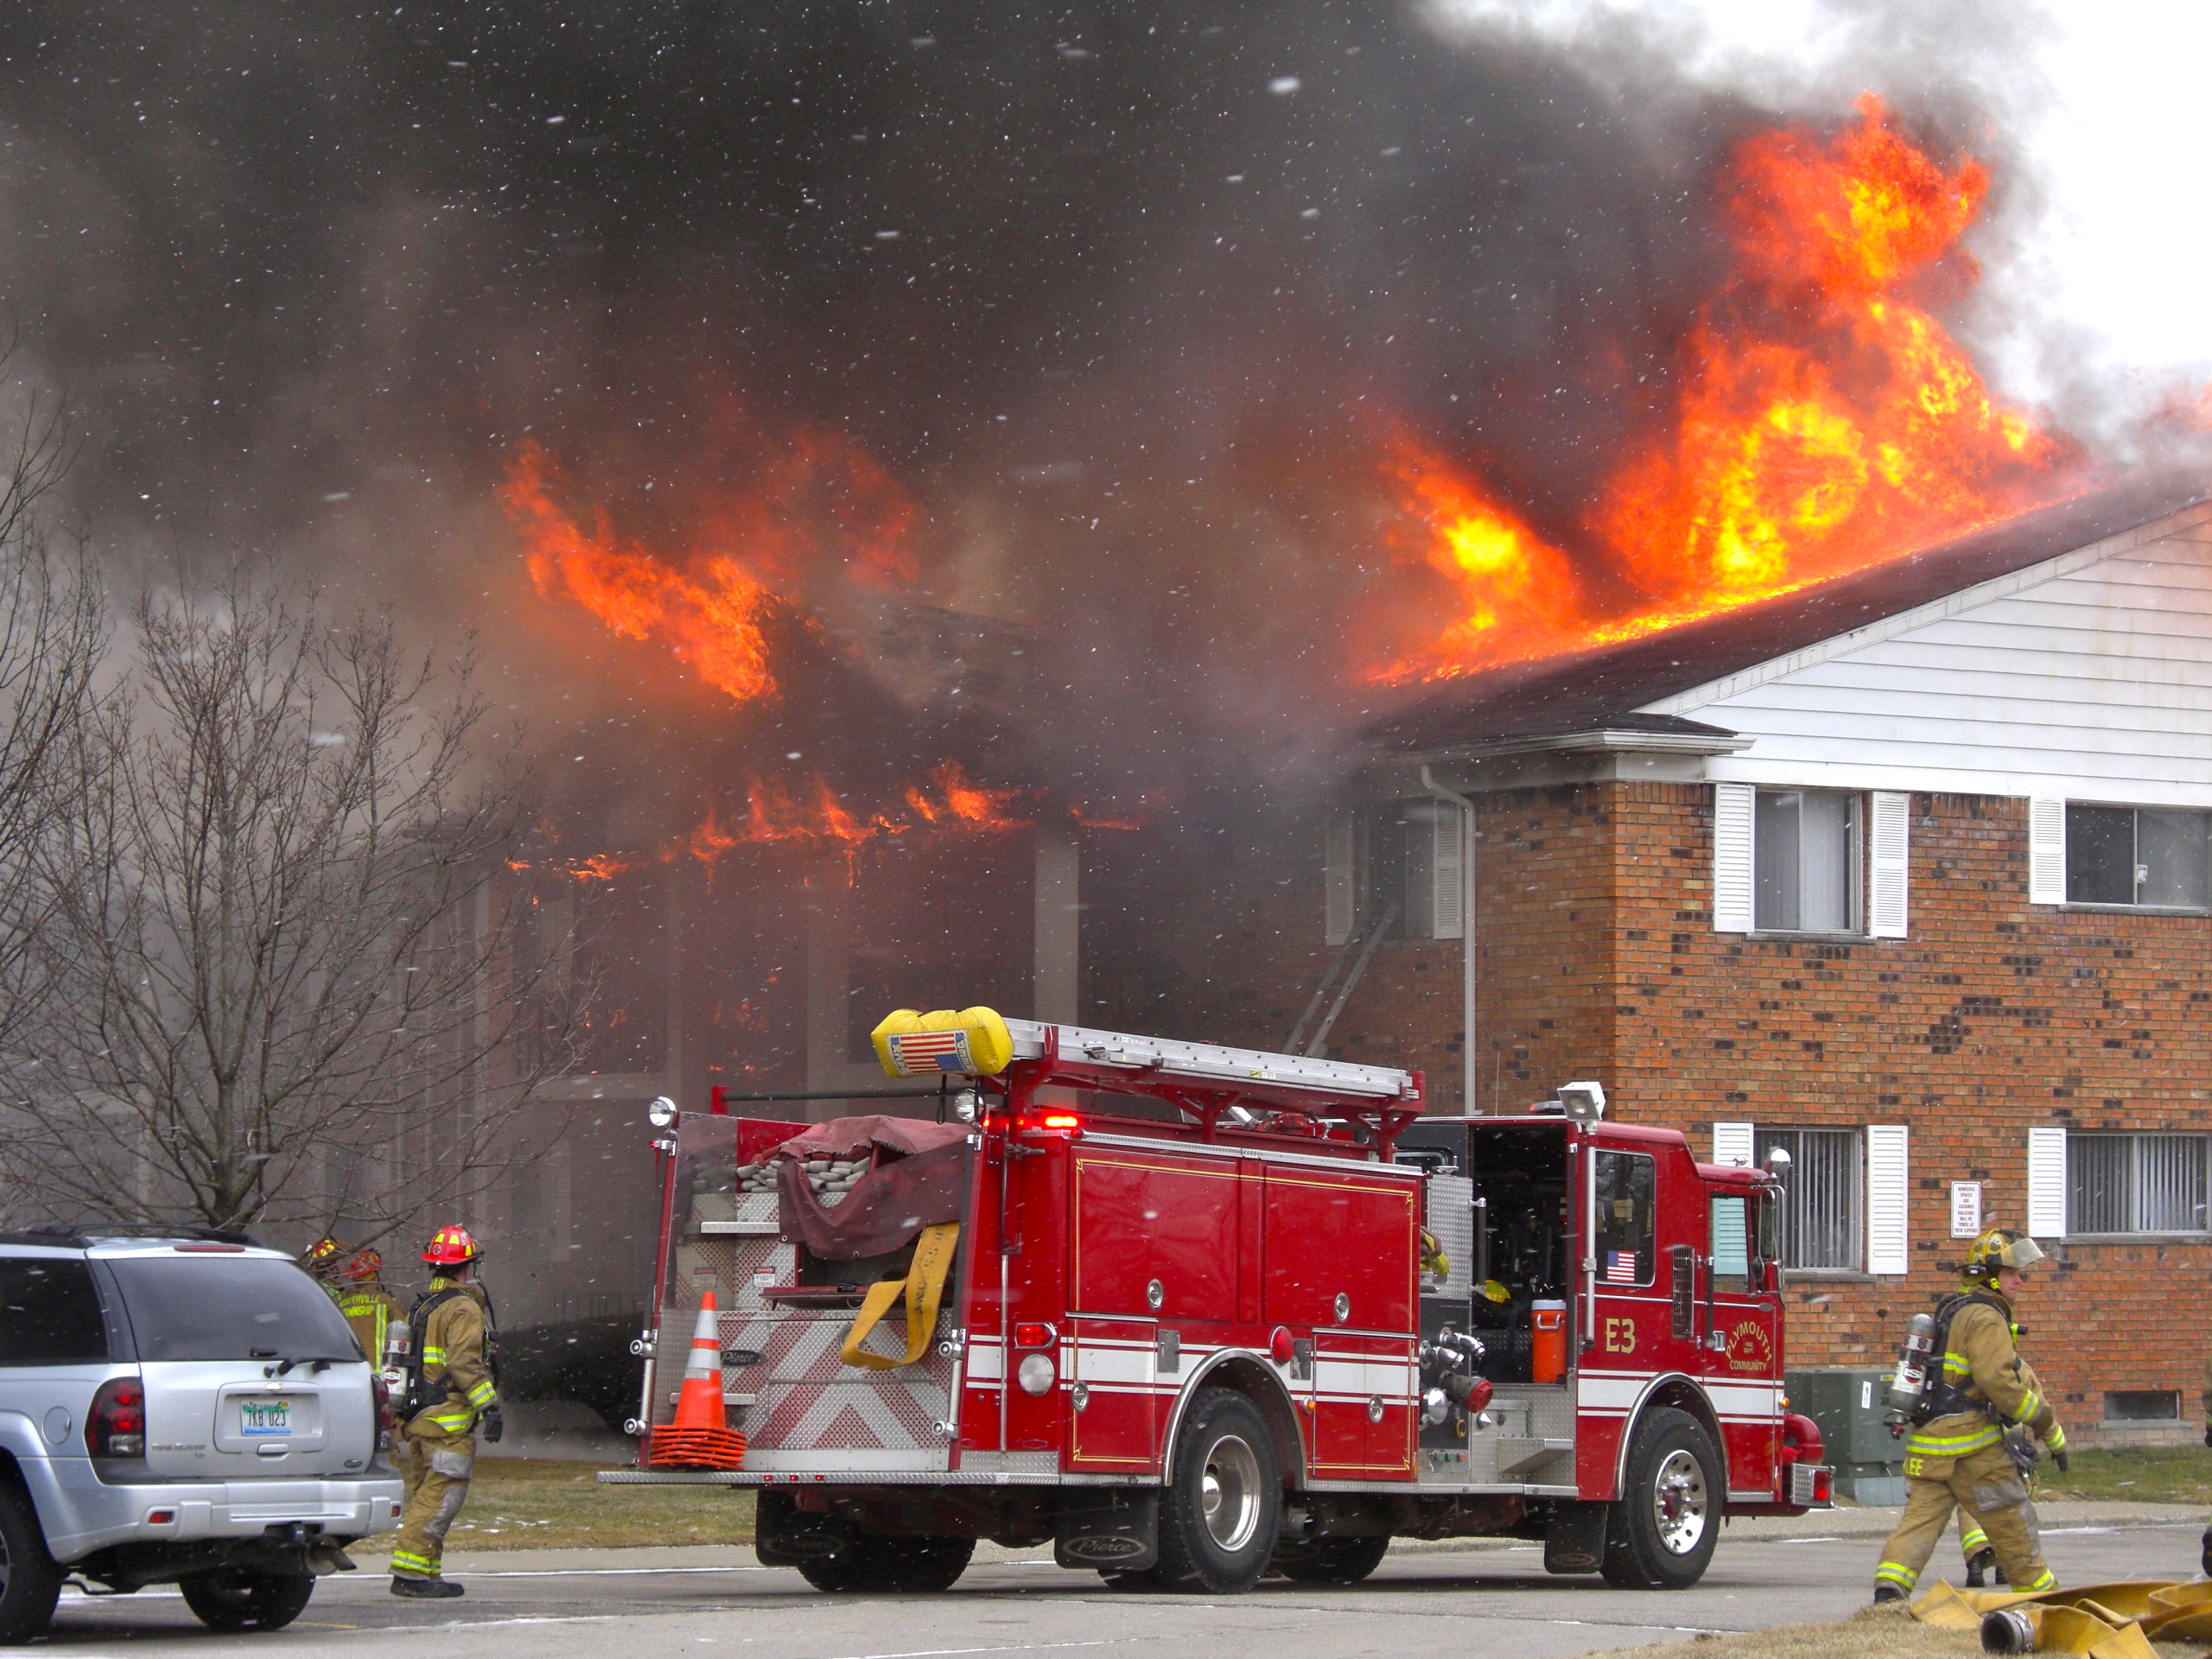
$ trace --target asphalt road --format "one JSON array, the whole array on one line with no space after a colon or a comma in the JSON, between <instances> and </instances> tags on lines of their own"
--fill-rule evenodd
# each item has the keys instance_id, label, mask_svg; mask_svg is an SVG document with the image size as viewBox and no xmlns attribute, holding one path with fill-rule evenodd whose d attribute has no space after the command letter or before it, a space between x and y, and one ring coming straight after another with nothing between
<instances>
[{"instance_id":1,"label":"asphalt road","mask_svg":"<svg viewBox=\"0 0 2212 1659\"><path fill-rule=\"evenodd\" d=\"M714 1645L785 1659L980 1659L994 1655L1109 1659L1185 1659L1192 1651L1263 1652L1271 1659L1403 1659L1409 1651L1480 1651L1488 1659L1547 1659L1728 1630L1844 1617L1866 1600L1879 1537L1814 1535L1723 1541L1706 1580L1689 1592L1620 1592L1594 1579L1548 1578L1536 1546L1399 1547L1365 1586L1324 1590L1272 1581L1246 1598L1218 1599L1108 1592L1095 1577L1020 1557L976 1564L949 1594L893 1601L819 1595L791 1571L759 1567L744 1549L559 1552L480 1556L454 1576L468 1586L466 1599L427 1605L391 1598L384 1574L371 1569L325 1580L298 1624L273 1636L223 1637L201 1630L172 1589L105 1600L67 1596L43 1645L79 1655L238 1652L272 1658L367 1648L397 1655L449 1652L459 1636L474 1659L505 1655L599 1659L610 1653ZM2045 1529L2047 1557L2068 1583L2193 1573L2201 1520L2141 1525L2069 1526L2055 1519ZM1935 1570L1955 1573L1955 1563L1939 1554Z\"/></svg>"}]
</instances>

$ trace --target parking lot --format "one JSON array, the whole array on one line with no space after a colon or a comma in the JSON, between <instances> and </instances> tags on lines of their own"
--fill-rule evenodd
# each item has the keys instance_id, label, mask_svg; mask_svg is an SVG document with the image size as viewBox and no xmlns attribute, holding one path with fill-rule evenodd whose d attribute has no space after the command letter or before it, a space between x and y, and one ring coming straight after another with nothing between
<instances>
[{"instance_id":1,"label":"parking lot","mask_svg":"<svg viewBox=\"0 0 2212 1659\"><path fill-rule=\"evenodd\" d=\"M1546 1577L1537 1545L1399 1546L1367 1585L1326 1591L1274 1580L1248 1597L1224 1600L1109 1592L1092 1574L1063 1572L1037 1553L989 1551L948 1595L892 1600L821 1596L791 1571L759 1567L745 1548L512 1552L453 1561L468 1597L432 1607L397 1601L373 1567L327 1580L295 1626L271 1637L220 1637L201 1630L172 1590L105 1601L66 1597L45 1645L83 1654L240 1651L270 1656L346 1649L365 1643L431 1652L464 1627L474 1655L600 1656L644 1647L726 1644L786 1659L942 1659L1115 1649L1115 1659L1177 1659L1195 1650L1267 1654L1270 1659L1400 1659L1433 1643L1502 1659L1542 1659L1847 1615L1866 1600L1878 1539L1876 1512L1841 1512L1826 1533L1798 1522L1795 1535L1730 1539L1698 1588L1681 1593L1619 1592L1593 1580ZM2046 1554L2066 1582L2192 1573L2202 1519L2171 1509L2163 1516L2054 1514L2046 1520ZM1934 1571L1956 1573L1955 1560L1939 1554Z\"/></svg>"}]
</instances>

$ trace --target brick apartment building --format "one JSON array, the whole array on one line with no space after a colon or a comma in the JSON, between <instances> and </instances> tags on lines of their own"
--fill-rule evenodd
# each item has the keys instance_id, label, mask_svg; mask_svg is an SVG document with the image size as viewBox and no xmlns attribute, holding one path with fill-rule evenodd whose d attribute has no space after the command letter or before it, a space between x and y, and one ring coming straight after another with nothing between
<instances>
[{"instance_id":1,"label":"brick apartment building","mask_svg":"<svg viewBox=\"0 0 2212 1659\"><path fill-rule=\"evenodd\" d=\"M1790 1151L1786 1300L1795 1365L1885 1363L1904 1316L1952 1281L1969 1219L2031 1230L2052 1256L2022 1309L2034 1357L2070 1427L2113 1440L2183 1434L2209 1336L2171 1310L2212 1290L2212 488L2169 479L2110 491L1821 587L1628 645L1456 681L1371 726L1313 860L1254 861L1248 904L1211 918L1221 971L1177 1007L1177 1025L1275 1046L1302 1007L1304 1043L1357 973L1325 1039L1344 1058L1427 1066L1438 1110L1515 1111L1573 1077L1602 1080L1618 1116L1681 1128L1704 1155L1741 1160ZM1115 1012L1102 988L1085 1015Z\"/></svg>"}]
</instances>

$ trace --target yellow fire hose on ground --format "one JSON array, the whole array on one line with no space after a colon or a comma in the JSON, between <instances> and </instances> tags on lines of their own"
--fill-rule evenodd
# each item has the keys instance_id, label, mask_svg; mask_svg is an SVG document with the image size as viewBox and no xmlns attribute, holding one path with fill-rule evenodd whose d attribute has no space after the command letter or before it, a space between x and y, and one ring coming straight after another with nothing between
<instances>
[{"instance_id":1,"label":"yellow fire hose on ground","mask_svg":"<svg viewBox=\"0 0 2212 1659\"><path fill-rule=\"evenodd\" d=\"M913 1364L924 1356L934 1332L944 1285L955 1253L960 1224L952 1222L924 1227L917 1237L913 1257L905 1279L882 1281L870 1287L840 1351L845 1365L882 1370ZM907 1346L904 1358L864 1351L861 1346L882 1318L903 1298L906 1306Z\"/></svg>"},{"instance_id":2,"label":"yellow fire hose on ground","mask_svg":"<svg viewBox=\"0 0 2212 1659\"><path fill-rule=\"evenodd\" d=\"M1911 1617L1938 1628L1979 1631L1984 1651L2004 1654L2044 1652L2087 1656L2088 1659L2158 1659L2152 1642L2212 1642L2212 1580L2152 1580L2118 1582L2031 1594L1958 1590L1939 1582L1910 1605Z\"/></svg>"}]
</instances>

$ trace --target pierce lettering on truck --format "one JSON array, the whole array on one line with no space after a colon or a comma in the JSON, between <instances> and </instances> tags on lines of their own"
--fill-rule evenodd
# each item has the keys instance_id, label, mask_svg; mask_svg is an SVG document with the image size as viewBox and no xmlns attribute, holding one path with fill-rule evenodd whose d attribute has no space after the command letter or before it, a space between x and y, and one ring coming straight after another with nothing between
<instances>
[{"instance_id":1,"label":"pierce lettering on truck","mask_svg":"<svg viewBox=\"0 0 2212 1659\"><path fill-rule=\"evenodd\" d=\"M644 1361L637 1468L601 1474L613 1485L690 1483L757 1489L756 1552L827 1590L943 1589L959 1578L977 1540L1054 1549L1058 1564L1144 1587L1234 1594L1273 1569L1303 1581L1351 1584L1375 1569L1394 1538L1503 1534L1543 1540L1547 1569L1638 1587L1688 1586L1704 1574L1726 1516L1799 1514L1830 1501L1819 1430L1784 1400L1777 1183L1766 1171L1699 1164L1680 1133L1607 1120L1600 1087L1580 1083L1517 1117L1424 1116L1421 1072L1024 1020L976 1009L893 1013L874 1033L887 1074L935 1082L901 1103L928 1116L855 1115L811 1125L742 1116L743 1097L717 1093L710 1111L654 1110L662 1192L653 1324L632 1347ZM718 1344L720 1410L694 1348Z\"/></svg>"}]
</instances>

